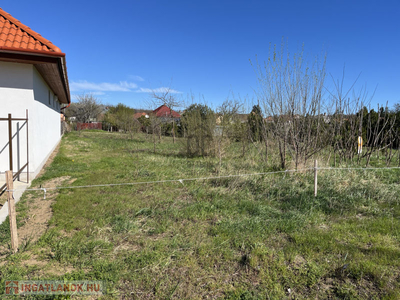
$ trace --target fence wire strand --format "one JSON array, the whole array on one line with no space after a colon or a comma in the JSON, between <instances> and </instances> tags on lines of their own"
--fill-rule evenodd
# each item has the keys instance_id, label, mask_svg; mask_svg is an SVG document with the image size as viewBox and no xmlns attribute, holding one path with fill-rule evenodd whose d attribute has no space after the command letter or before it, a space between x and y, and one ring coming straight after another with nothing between
<instances>
[{"instance_id":1,"label":"fence wire strand","mask_svg":"<svg viewBox=\"0 0 400 300\"><path fill-rule=\"evenodd\" d=\"M264 175L293 173L305 171L326 170L385 170L400 169L400 167L393 167L381 168L375 167L361 168L363 167L356 168L344 167L346 168L324 167L312 167L308 168L296 169L288 170L276 171L256 173L242 174L235 174L218 176L187 178L171 179L151 181L147 181L124 183L114 183L108 184L88 185L75 186L57 187L45 187L22 189L18 189L6 190L7 192L26 191L44 191L44 198L48 190L74 189L89 188L106 187L129 186L147 184L165 183L174 182L178 182L184 185L184 181L190 181L219 179L240 177L259 176Z\"/></svg>"}]
</instances>

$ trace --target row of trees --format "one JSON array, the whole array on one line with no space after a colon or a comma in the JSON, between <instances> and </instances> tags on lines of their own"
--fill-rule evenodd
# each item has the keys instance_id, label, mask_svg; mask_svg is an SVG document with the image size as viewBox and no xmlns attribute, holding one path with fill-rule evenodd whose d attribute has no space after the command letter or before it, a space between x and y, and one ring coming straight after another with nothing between
<instances>
[{"instance_id":1,"label":"row of trees","mask_svg":"<svg viewBox=\"0 0 400 300\"><path fill-rule=\"evenodd\" d=\"M379 107L377 112L367 107L371 100L364 87L357 91L355 87L357 80L349 87L345 88L344 73L341 80L332 80L332 88L328 88L326 77L326 55L309 62L306 58L303 50L291 57L284 43L279 50L272 46L268 60L261 63L256 60L253 65L258 81L257 98L259 105L254 107L251 114L252 122L251 136L252 140L264 141L265 159L268 159L269 142L274 143L279 154L281 167L286 168L286 160L288 156L292 157L296 167L322 151L330 157L334 156L334 162L356 159L359 163L363 157L369 163L372 153L378 153L383 150L389 164L393 156L393 148L398 147L399 139L399 119L398 108L392 111L385 107ZM364 139L365 152L357 154L357 139L360 135Z\"/></svg>"},{"instance_id":2,"label":"row of trees","mask_svg":"<svg viewBox=\"0 0 400 300\"><path fill-rule=\"evenodd\" d=\"M187 155L215 155L221 159L228 145L233 142L240 142L242 146L242 155L245 156L246 150L249 145L255 145L267 163L271 150L278 153L281 168L287 168L287 158L291 156L296 168L301 163L306 163L312 157L321 152L330 159L332 155L335 164L347 161L356 161L360 163L364 158L368 166L371 159L372 154L383 155L388 166L397 152L400 162L400 151L393 151L400 147L400 109L399 105L390 111L387 107L381 107L377 111L363 107L354 113L345 113L337 110L332 114L326 113L311 115L286 114L266 117L263 113L260 105L255 105L245 122L237 112L240 106L237 102L227 101L215 112L205 105L193 104L186 110L181 119L182 135L185 139ZM358 137L362 137L364 147L362 152L358 154ZM220 119L219 125L217 125L216 119ZM346 100L347 107L350 100Z\"/></svg>"},{"instance_id":3,"label":"row of trees","mask_svg":"<svg viewBox=\"0 0 400 300\"><path fill-rule=\"evenodd\" d=\"M119 103L118 105L114 106L108 106L106 111L104 115L103 122L105 129L112 131L122 131L131 135L135 132L139 131L141 124L136 120L133 117L135 110L123 104Z\"/></svg>"},{"instance_id":4,"label":"row of trees","mask_svg":"<svg viewBox=\"0 0 400 300\"><path fill-rule=\"evenodd\" d=\"M117 105L102 105L99 100L91 94L83 94L76 97L76 102L72 103L70 107L66 110L65 114L69 121L85 123L96 122L102 122L103 129L111 132L115 131L129 133L132 139L134 134L142 130L149 134L153 134L154 152L156 148L156 140L161 141L161 135L172 135L175 143L175 134L178 130L175 124L175 120L170 112L170 119L166 118L161 119L150 113L146 116L142 116L137 119L134 118L135 110L127 105L120 103ZM170 88L166 88L160 92L152 92L150 96L153 105L157 106L162 105L167 105L172 113L172 108L177 106L178 102L172 94Z\"/></svg>"},{"instance_id":5,"label":"row of trees","mask_svg":"<svg viewBox=\"0 0 400 300\"><path fill-rule=\"evenodd\" d=\"M333 80L333 88L328 90L326 82L326 57L318 58L311 62L307 61L303 52L290 56L284 43L279 51L274 46L267 61L260 63L257 59L252 64L258 80L257 99L258 104L253 106L252 110L245 120L240 116L244 105L238 100L227 100L214 111L206 105L196 103L188 106L178 123L172 117L170 122L162 121L154 116L148 118L142 117L137 121L132 118L134 110L122 104L108 108L103 120L109 127L132 133L142 128L153 134L154 152L162 134L173 136L174 143L176 135L183 137L187 156L206 155L214 155L222 159L229 144L240 141L243 157L249 145L254 145L266 163L274 152L278 155L280 168L286 168L288 156L296 167L322 152L329 158L333 157L335 164L345 161L361 161L364 157L368 165L373 153L384 154L387 164L391 162L400 144L400 104L390 111L387 106L379 107L375 110L368 107L370 100L365 89L355 91L355 83L346 89L343 79L339 81ZM183 105L168 88L160 92L153 92L150 96L154 103L168 105L172 116L173 108ZM357 152L357 137L363 137L364 149L362 153ZM78 103L77 108L82 112L82 119L86 120L91 117Z\"/></svg>"},{"instance_id":6,"label":"row of trees","mask_svg":"<svg viewBox=\"0 0 400 300\"><path fill-rule=\"evenodd\" d=\"M389 165L397 152L392 150L398 148L400 144L399 130L400 126L400 104L396 105L394 109L390 110L386 107L378 107L377 111L361 105L360 97L355 98L341 97L339 92L339 96L331 97L335 102L331 106L333 113L329 113L329 109L325 109L323 114L320 109L322 97L314 94L310 104L303 103L303 113L295 102L286 103L288 109L282 109L284 97L280 101L279 111L274 113L276 101L272 102L271 97L266 98L264 102L253 106L252 110L246 119L241 118L243 104L238 101L228 100L214 111L206 105L200 104L193 104L188 107L177 124L172 117L170 122L163 121L150 114L148 118L142 116L136 121L133 117L135 110L123 104L104 107L91 95L82 96L77 103L72 106L68 113L76 117L78 121L87 122L101 115L104 129L111 131L122 131L130 134L132 139L133 134L142 130L152 135L155 152L157 142L161 142L161 135L179 136L184 138L185 151L188 156L203 156L210 155L217 156L221 161L229 145L234 142L241 142L243 157L249 145L255 145L267 163L270 151L278 153L281 168L287 168L287 158L291 156L296 168L301 162L305 162L319 152L324 151L329 158L333 155L335 163L356 159L359 163L364 157L368 164L373 153L382 153ZM357 154L357 139L360 135L364 139L364 153ZM265 115L265 105L269 105L271 114ZM302 101L307 102L307 97L303 96ZM313 88L314 93L319 90ZM286 101L293 98L287 97Z\"/></svg>"},{"instance_id":7,"label":"row of trees","mask_svg":"<svg viewBox=\"0 0 400 300\"><path fill-rule=\"evenodd\" d=\"M333 157L335 164L347 161L364 161L369 164L372 154L384 155L388 166L395 154L400 152L392 150L400 147L400 104L390 111L387 106L378 106L377 111L367 107L371 100L364 88L356 92L356 80L349 88L345 88L344 80L332 80L333 88L328 90L326 80L326 57L317 58L311 63L306 60L303 52L290 56L284 44L279 51L274 46L267 61L261 63L256 60L253 65L258 81L257 98L258 104L254 106L245 123L235 120L240 103L233 101L226 101L214 114L223 121L213 138L209 132L213 130L209 124L214 124L208 108L197 105L188 110L192 116L195 109L199 110L196 115L183 123L187 140L187 153L203 155L208 152L218 156L223 154L222 150L229 140L241 141L243 146L243 155L248 144L255 144L267 163L271 149L278 154L281 168L287 168L287 158L291 157L296 167L322 152L329 158ZM190 123L199 124L199 117L206 114L202 112L207 112L203 126L195 125L196 131L190 129ZM364 151L358 154L357 147L358 137L362 137L364 144ZM200 135L196 133L203 127L208 129ZM208 148L203 146L201 141L207 139ZM195 145L199 149L197 152L192 149ZM199 136L198 140L192 136ZM183 120L188 117L184 115Z\"/></svg>"},{"instance_id":8,"label":"row of trees","mask_svg":"<svg viewBox=\"0 0 400 300\"><path fill-rule=\"evenodd\" d=\"M103 122L103 128L110 131L123 131L132 134L140 129L141 125L138 121L133 118L134 109L121 103L115 106L111 105L104 105L99 102L98 99L91 94L83 94L76 97L76 102L72 103L70 107L65 111L66 117L80 123Z\"/></svg>"}]
</instances>

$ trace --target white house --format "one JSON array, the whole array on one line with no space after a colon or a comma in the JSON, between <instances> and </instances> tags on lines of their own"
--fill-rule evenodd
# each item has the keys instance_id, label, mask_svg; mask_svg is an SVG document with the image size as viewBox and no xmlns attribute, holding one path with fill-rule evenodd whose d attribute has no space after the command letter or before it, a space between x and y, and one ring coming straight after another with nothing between
<instances>
[{"instance_id":1,"label":"white house","mask_svg":"<svg viewBox=\"0 0 400 300\"><path fill-rule=\"evenodd\" d=\"M12 121L12 163L14 174L29 162L29 172L31 180L39 172L47 159L59 142L61 137L60 110L64 108L70 104L70 94L66 66L65 54L49 41L4 11L0 8L0 173L10 169L9 123L7 119L10 113L13 119L21 119ZM28 113L28 124L24 119ZM27 173L27 167L22 172Z\"/></svg>"}]
</instances>

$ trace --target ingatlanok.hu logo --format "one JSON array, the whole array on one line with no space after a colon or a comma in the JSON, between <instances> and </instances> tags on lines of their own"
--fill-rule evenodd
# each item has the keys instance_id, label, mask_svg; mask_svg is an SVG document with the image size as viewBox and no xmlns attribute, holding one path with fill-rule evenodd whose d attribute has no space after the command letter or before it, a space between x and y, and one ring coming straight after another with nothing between
<instances>
[{"instance_id":1,"label":"ingatlanok.hu logo","mask_svg":"<svg viewBox=\"0 0 400 300\"><path fill-rule=\"evenodd\" d=\"M5 280L5 294L10 295L102 295L104 291L104 286L102 281L53 281L39 280L35 281L29 280Z\"/></svg>"}]
</instances>

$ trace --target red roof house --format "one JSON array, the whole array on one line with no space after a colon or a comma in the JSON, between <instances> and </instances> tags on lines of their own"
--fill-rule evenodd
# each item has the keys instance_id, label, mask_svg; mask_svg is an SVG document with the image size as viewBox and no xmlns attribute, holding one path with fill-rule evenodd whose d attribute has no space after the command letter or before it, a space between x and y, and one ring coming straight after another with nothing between
<instances>
[{"instance_id":1,"label":"red roof house","mask_svg":"<svg viewBox=\"0 0 400 300\"><path fill-rule=\"evenodd\" d=\"M67 104L71 103L66 66L65 54L57 47L49 41L22 23L0 8L0 61L23 63L27 63L33 65L49 86L57 95L60 102Z\"/></svg>"},{"instance_id":2,"label":"red roof house","mask_svg":"<svg viewBox=\"0 0 400 300\"><path fill-rule=\"evenodd\" d=\"M165 105L161 105L161 106L154 110L153 113L154 113L156 117L180 118L181 116L180 114L172 110L168 107Z\"/></svg>"},{"instance_id":3,"label":"red roof house","mask_svg":"<svg viewBox=\"0 0 400 300\"><path fill-rule=\"evenodd\" d=\"M133 117L135 118L133 119L138 119L143 116L146 116L144 117L148 118L148 114L144 112L139 112L135 113Z\"/></svg>"},{"instance_id":4,"label":"red roof house","mask_svg":"<svg viewBox=\"0 0 400 300\"><path fill-rule=\"evenodd\" d=\"M0 136L0 149L5 150L0 153L0 172L12 169L16 172L29 164L29 173L37 174L50 154L60 141L61 137L60 110L71 102L65 55L59 48L36 32L25 25L0 8L0 99L1 104L0 119L5 118L10 114L13 119L27 118L28 127L23 121L12 121L11 126L12 139L10 143L6 134ZM8 122L0 122L0 132L5 133L9 131ZM55 24L48 22L47 27L54 27ZM41 22L46 23L46 18L42 18ZM25 130L20 130L21 125Z\"/></svg>"}]
</instances>

